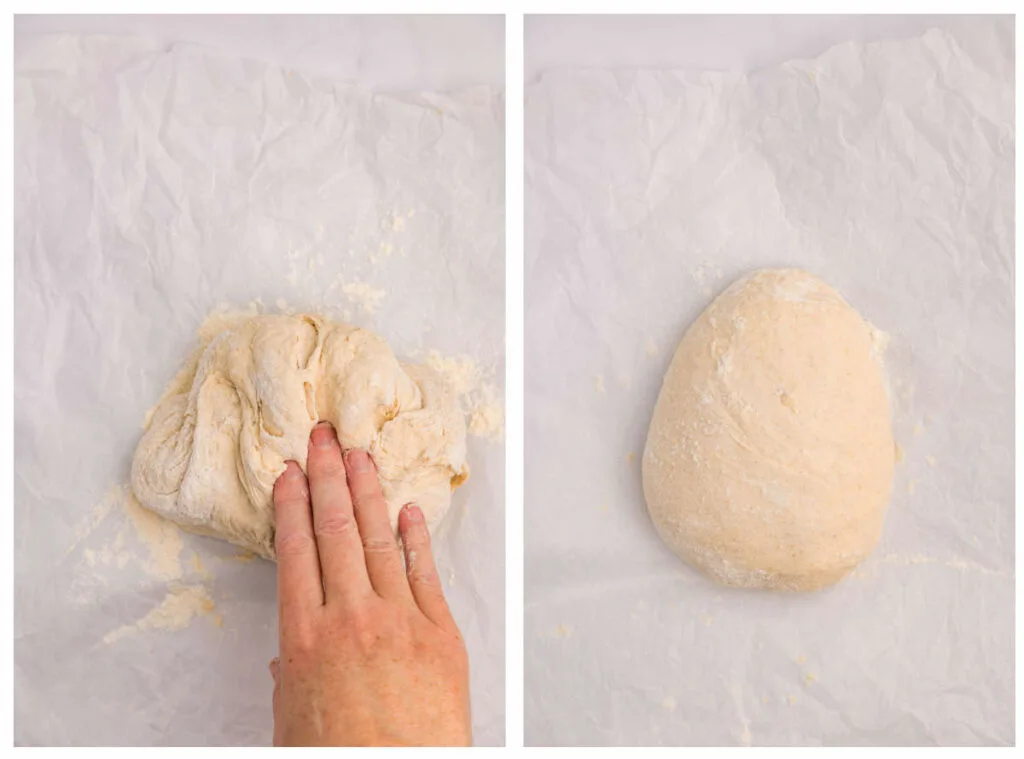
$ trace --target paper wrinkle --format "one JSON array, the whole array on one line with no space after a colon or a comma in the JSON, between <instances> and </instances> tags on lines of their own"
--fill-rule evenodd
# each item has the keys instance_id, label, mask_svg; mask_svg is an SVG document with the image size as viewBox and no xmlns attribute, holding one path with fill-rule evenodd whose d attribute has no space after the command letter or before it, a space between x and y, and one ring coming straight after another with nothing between
<instances>
[{"instance_id":1,"label":"paper wrinkle","mask_svg":"<svg viewBox=\"0 0 1024 759\"><path fill-rule=\"evenodd\" d=\"M195 331L211 311L310 311L351 322L384 336L401 360L429 353L471 357L501 403L504 368L503 94L485 86L450 94L385 95L188 45L163 46L131 38L59 35L17 38L15 54L15 359L16 689L15 742L21 745L269 745L272 735L271 686L265 663L277 653L275 568L225 543L185 533L128 504L125 483L143 419L195 346ZM486 746L504 743L504 457L501 432L469 439L470 480L459 490L435 548L441 574L456 573L460 582L445 592L469 648L475 741Z\"/></svg>"},{"instance_id":2,"label":"paper wrinkle","mask_svg":"<svg viewBox=\"0 0 1024 759\"><path fill-rule=\"evenodd\" d=\"M1012 20L962 20L914 39L836 46L815 60L793 61L748 75L662 70L554 70L526 89L526 302L525 713L527 745L1005 745L1014 743L1013 194L1014 121ZM626 463L627 452L642 450L662 377L687 326L727 285L755 268L796 266L821 276L889 340L885 353L896 442L903 448L881 544L870 558L832 591L791 597L720 588L685 566L660 541L646 512L637 466Z\"/></svg>"}]
</instances>

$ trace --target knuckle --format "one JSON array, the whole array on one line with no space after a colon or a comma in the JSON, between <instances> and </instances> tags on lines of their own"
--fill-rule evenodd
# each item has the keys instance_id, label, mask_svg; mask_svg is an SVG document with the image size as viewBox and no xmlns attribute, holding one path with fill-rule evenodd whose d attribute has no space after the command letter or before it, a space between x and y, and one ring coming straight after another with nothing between
<instances>
[{"instance_id":1,"label":"knuckle","mask_svg":"<svg viewBox=\"0 0 1024 759\"><path fill-rule=\"evenodd\" d=\"M275 520L279 522L293 515L296 517L303 514L308 514L310 510L310 504L308 499L308 495L304 497L300 495L292 494L275 494L274 498Z\"/></svg>"},{"instance_id":2,"label":"knuckle","mask_svg":"<svg viewBox=\"0 0 1024 759\"><path fill-rule=\"evenodd\" d=\"M286 556L303 556L313 552L317 549L313 536L305 532L299 531L283 533L276 533L274 543L276 552L279 557Z\"/></svg>"},{"instance_id":3,"label":"knuckle","mask_svg":"<svg viewBox=\"0 0 1024 759\"><path fill-rule=\"evenodd\" d=\"M413 619L404 613L391 621L389 628L392 632L393 638L393 643L401 650L405 650L414 649L417 644L417 634L414 628Z\"/></svg>"},{"instance_id":4,"label":"knuckle","mask_svg":"<svg viewBox=\"0 0 1024 759\"><path fill-rule=\"evenodd\" d=\"M370 659L382 656L390 656L405 649L406 643L410 638L409 623L404 610L398 610L389 604L372 602L367 604L360 610L353 609L347 616L344 626L346 639L364 656Z\"/></svg>"},{"instance_id":5,"label":"knuckle","mask_svg":"<svg viewBox=\"0 0 1024 759\"><path fill-rule=\"evenodd\" d=\"M373 620L374 616L371 609L372 600L368 604L366 598L364 601L345 608L339 621L339 626L357 637L363 634L364 632L373 628Z\"/></svg>"},{"instance_id":6,"label":"knuckle","mask_svg":"<svg viewBox=\"0 0 1024 759\"><path fill-rule=\"evenodd\" d=\"M376 538L363 538L362 543L365 553L370 554L385 555L397 552L397 543L391 540Z\"/></svg>"},{"instance_id":7,"label":"knuckle","mask_svg":"<svg viewBox=\"0 0 1024 759\"><path fill-rule=\"evenodd\" d=\"M353 632L355 641L359 649L364 652L369 653L379 650L383 642L383 637L378 629L372 625L364 624L356 626Z\"/></svg>"},{"instance_id":8,"label":"knuckle","mask_svg":"<svg viewBox=\"0 0 1024 759\"><path fill-rule=\"evenodd\" d=\"M345 514L334 514L318 519L314 526L316 537L333 537L349 535L356 527L353 519Z\"/></svg>"}]
</instances>

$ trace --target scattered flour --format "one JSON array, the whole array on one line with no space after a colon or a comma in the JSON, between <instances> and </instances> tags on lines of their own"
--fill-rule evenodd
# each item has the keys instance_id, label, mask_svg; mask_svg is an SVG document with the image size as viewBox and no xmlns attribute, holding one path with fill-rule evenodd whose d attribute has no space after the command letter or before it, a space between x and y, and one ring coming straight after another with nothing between
<instances>
[{"instance_id":1,"label":"scattered flour","mask_svg":"<svg viewBox=\"0 0 1024 759\"><path fill-rule=\"evenodd\" d=\"M471 358L467 356L446 357L436 350L431 350L426 357L425 363L441 375L461 399L464 412L468 415L468 430L471 435L500 441L504 430L504 408L495 386L488 378L490 373L485 371Z\"/></svg>"},{"instance_id":2,"label":"scattered flour","mask_svg":"<svg viewBox=\"0 0 1024 759\"><path fill-rule=\"evenodd\" d=\"M125 535L125 529L120 529L113 542L97 550L87 548L82 551L82 558L88 566L95 567L99 565L121 569L125 567L132 558L132 554L124 549Z\"/></svg>"},{"instance_id":3,"label":"scattered flour","mask_svg":"<svg viewBox=\"0 0 1024 759\"><path fill-rule=\"evenodd\" d=\"M713 292L712 284L718 282L724 276L722 270L706 262L700 264L691 271L691 275L695 284L700 288L701 292L704 296L711 296Z\"/></svg>"},{"instance_id":4,"label":"scattered flour","mask_svg":"<svg viewBox=\"0 0 1024 759\"><path fill-rule=\"evenodd\" d=\"M468 356L463 355L452 357L446 357L436 350L430 350L427 356L426 364L444 377L454 391L461 396L465 396L477 389L482 382L482 371L476 361Z\"/></svg>"},{"instance_id":5,"label":"scattered flour","mask_svg":"<svg viewBox=\"0 0 1024 759\"><path fill-rule=\"evenodd\" d=\"M124 501L124 509L134 528L137 536L142 542L150 555L144 566L153 578L165 581L180 579L183 571L180 558L183 547L180 529L173 523L143 508L129 489Z\"/></svg>"},{"instance_id":6,"label":"scattered flour","mask_svg":"<svg viewBox=\"0 0 1024 759\"><path fill-rule=\"evenodd\" d=\"M342 291L348 299L357 305L366 315L373 315L386 294L384 290L374 288L366 283L355 280L341 284Z\"/></svg>"},{"instance_id":7,"label":"scattered flour","mask_svg":"<svg viewBox=\"0 0 1024 759\"><path fill-rule=\"evenodd\" d=\"M91 547L83 547L71 588L73 600L83 604L95 604L98 591L110 587L110 571L132 567L136 577L140 568L146 577L159 583L168 583L168 592L162 602L139 620L111 631L103 639L105 643L111 643L142 630L153 629L178 629L186 626L193 617L212 611L213 605L207 585L182 583L186 574L207 584L213 578L194 551L187 567L182 563L183 542L180 528L142 507L132 493L129 484L119 484L111 489L93 510L92 514L76 532L76 539L67 552L73 551L102 521L115 514L119 514L120 519L112 538L108 535L105 543L93 539ZM223 623L218 614L215 623L219 625Z\"/></svg>"},{"instance_id":8,"label":"scattered flour","mask_svg":"<svg viewBox=\"0 0 1024 759\"><path fill-rule=\"evenodd\" d=\"M143 617L130 625L126 625L111 631L104 636L103 642L109 644L144 630L173 630L185 628L194 617L211 613L215 607L206 587L202 585L184 585L174 584L170 588L163 601Z\"/></svg>"},{"instance_id":9,"label":"scattered flour","mask_svg":"<svg viewBox=\"0 0 1024 759\"><path fill-rule=\"evenodd\" d=\"M957 557L943 559L922 555L907 555L887 554L870 563L895 566L908 566L933 565L955 570L962 573L975 573L988 576L999 577L1012 577L1010 572L995 570L972 561Z\"/></svg>"},{"instance_id":10,"label":"scattered flour","mask_svg":"<svg viewBox=\"0 0 1024 759\"><path fill-rule=\"evenodd\" d=\"M203 563L198 553L194 551L192 553L192 566L193 572L204 580L208 582L212 580L212 575Z\"/></svg>"},{"instance_id":11,"label":"scattered flour","mask_svg":"<svg viewBox=\"0 0 1024 759\"><path fill-rule=\"evenodd\" d=\"M240 563L249 563L253 561L257 558L257 554L247 551L243 551L228 557L228 560Z\"/></svg>"},{"instance_id":12,"label":"scattered flour","mask_svg":"<svg viewBox=\"0 0 1024 759\"><path fill-rule=\"evenodd\" d=\"M738 737L739 743L744 746L748 746L752 745L752 737L750 729L750 721L747 715L744 700L744 689L738 684L735 683L730 686L730 693L735 707L740 729L740 733Z\"/></svg>"},{"instance_id":13,"label":"scattered flour","mask_svg":"<svg viewBox=\"0 0 1024 759\"><path fill-rule=\"evenodd\" d=\"M493 439L500 439L503 431L503 406L493 386L485 383L481 385L476 402L471 405L469 412L468 432L475 436Z\"/></svg>"},{"instance_id":14,"label":"scattered flour","mask_svg":"<svg viewBox=\"0 0 1024 759\"><path fill-rule=\"evenodd\" d=\"M70 555L114 510L124 499L126 486L119 485L110 489L104 497L94 507L89 515L79 522L73 529L73 539L64 555Z\"/></svg>"}]
</instances>

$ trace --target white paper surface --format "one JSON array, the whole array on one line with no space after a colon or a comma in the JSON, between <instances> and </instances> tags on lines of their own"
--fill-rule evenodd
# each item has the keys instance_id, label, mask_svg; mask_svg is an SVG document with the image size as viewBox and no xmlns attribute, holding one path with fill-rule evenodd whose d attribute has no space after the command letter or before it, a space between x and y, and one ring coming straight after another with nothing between
<instances>
[{"instance_id":1,"label":"white paper surface","mask_svg":"<svg viewBox=\"0 0 1024 759\"><path fill-rule=\"evenodd\" d=\"M15 59L15 278L16 286L15 427L15 741L27 745L269 744L272 735L270 659L277 651L275 569L269 562L231 560L238 550L218 541L182 534L183 549L175 554L173 534L142 539L109 489L126 479L144 415L184 360L201 320L217 305L245 306L255 300L344 316L385 336L398 356L420 360L431 350L470 357L501 394L503 371L503 105L500 91L480 87L451 95L380 96L260 62L234 59L187 46L158 47L124 38L57 36L21 41ZM469 648L475 740L482 745L504 742L503 452L501 443L474 436L469 445L471 480L457 492L437 553L446 593ZM213 603L180 629L120 629L146 617L174 587L198 588Z\"/></svg>"},{"instance_id":2,"label":"white paper surface","mask_svg":"<svg viewBox=\"0 0 1024 759\"><path fill-rule=\"evenodd\" d=\"M558 70L527 89L526 516L526 744L874 744L1010 744L1014 741L1013 174L1013 29L1005 20L893 43L837 46L815 61L794 61L750 76L662 70ZM659 540L642 501L640 458L661 378L685 329L721 289L746 272L768 266L800 266L823 277L871 322L892 336L887 355L896 439L904 450L881 544L868 562L832 590L810 595L783 595L719 588L679 561Z\"/></svg>"}]
</instances>

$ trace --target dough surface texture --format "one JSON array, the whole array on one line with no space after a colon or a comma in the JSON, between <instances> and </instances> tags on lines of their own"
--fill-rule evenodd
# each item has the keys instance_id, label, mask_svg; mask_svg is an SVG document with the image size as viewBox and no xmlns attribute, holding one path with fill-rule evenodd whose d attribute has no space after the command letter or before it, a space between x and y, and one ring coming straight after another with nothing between
<instances>
[{"instance_id":1,"label":"dough surface texture","mask_svg":"<svg viewBox=\"0 0 1024 759\"><path fill-rule=\"evenodd\" d=\"M643 457L643 487L648 510L660 535L676 554L716 582L734 586L797 591L815 590L835 583L869 554L879 539L891 490L895 455L883 365L884 335L873 328L828 285L808 273L791 268L758 271L730 286L690 326L674 354L655 407Z\"/></svg>"},{"instance_id":2,"label":"dough surface texture","mask_svg":"<svg viewBox=\"0 0 1024 759\"><path fill-rule=\"evenodd\" d=\"M193 531L222 538L272 560L274 531L273 486L288 460L296 460L305 471L310 431L320 419L333 423L343 448L367 449L376 463L393 528L400 508L413 501L423 510L429 527L435 529L450 506L451 492L467 478L465 419L453 391L428 367L399 363L383 339L365 330L312 315L303 315L211 316L200 330L200 344L153 410L133 459L131 483L137 499L147 508Z\"/></svg>"}]
</instances>

